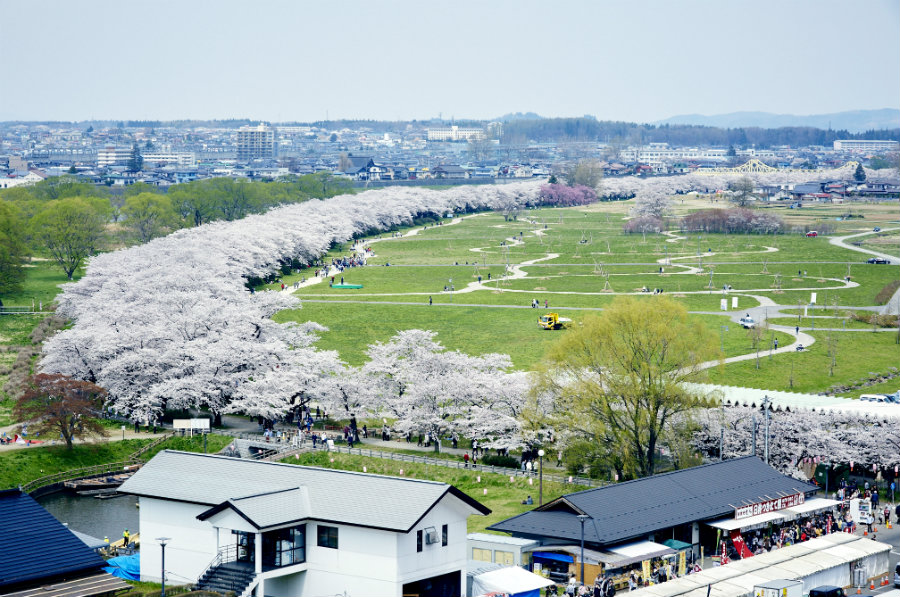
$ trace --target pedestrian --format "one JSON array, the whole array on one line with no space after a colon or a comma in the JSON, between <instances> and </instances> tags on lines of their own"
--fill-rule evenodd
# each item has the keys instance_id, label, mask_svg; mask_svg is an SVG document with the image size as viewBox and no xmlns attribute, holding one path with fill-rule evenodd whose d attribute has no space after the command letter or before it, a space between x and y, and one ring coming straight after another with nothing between
<instances>
[{"instance_id":1,"label":"pedestrian","mask_svg":"<svg viewBox=\"0 0 900 597\"><path fill-rule=\"evenodd\" d=\"M778 340L776 337L774 340L774 347L777 351L778 345Z\"/></svg>"},{"instance_id":2,"label":"pedestrian","mask_svg":"<svg viewBox=\"0 0 900 597\"><path fill-rule=\"evenodd\" d=\"M432 305L433 304L432 297L433 296L429 296L428 303L430 305Z\"/></svg>"},{"instance_id":3,"label":"pedestrian","mask_svg":"<svg viewBox=\"0 0 900 597\"><path fill-rule=\"evenodd\" d=\"M363 438L368 439L368 433L367 426L365 423L363 426Z\"/></svg>"},{"instance_id":4,"label":"pedestrian","mask_svg":"<svg viewBox=\"0 0 900 597\"><path fill-rule=\"evenodd\" d=\"M548 308L548 301L549 300L545 299L545 309Z\"/></svg>"},{"instance_id":5,"label":"pedestrian","mask_svg":"<svg viewBox=\"0 0 900 597\"><path fill-rule=\"evenodd\" d=\"M798 334L799 334L799 326L795 326L795 333Z\"/></svg>"},{"instance_id":6,"label":"pedestrian","mask_svg":"<svg viewBox=\"0 0 900 597\"><path fill-rule=\"evenodd\" d=\"M123 532L123 547L127 547L129 543L130 539L130 534L128 529L126 528Z\"/></svg>"},{"instance_id":7,"label":"pedestrian","mask_svg":"<svg viewBox=\"0 0 900 597\"><path fill-rule=\"evenodd\" d=\"M465 452L464 457L463 455L464 465L466 467L468 467L469 459L470 458L468 452Z\"/></svg>"}]
</instances>

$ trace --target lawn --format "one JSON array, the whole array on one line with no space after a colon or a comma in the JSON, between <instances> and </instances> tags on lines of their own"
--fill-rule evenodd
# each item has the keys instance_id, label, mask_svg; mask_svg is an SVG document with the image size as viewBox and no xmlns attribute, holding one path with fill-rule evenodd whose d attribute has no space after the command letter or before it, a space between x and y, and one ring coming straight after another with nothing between
<instances>
[{"instance_id":1,"label":"lawn","mask_svg":"<svg viewBox=\"0 0 900 597\"><path fill-rule=\"evenodd\" d=\"M24 484L41 477L72 469L127 460L134 452L154 440L150 438L75 445L72 450L67 450L64 445L46 446L7 450L0 452L0 489ZM147 460L163 449L169 449L196 452L203 452L203 440L200 436L192 438L172 437L143 456L142 459ZM233 438L210 433L208 437L207 452L216 453L230 443Z\"/></svg>"},{"instance_id":2,"label":"lawn","mask_svg":"<svg viewBox=\"0 0 900 597\"><path fill-rule=\"evenodd\" d=\"M829 358L825 339L828 332L816 331L810 333L817 342L802 352L783 353L762 358L758 370L755 359L729 364L710 372L711 383L743 386L762 389L792 391L812 393L825 392L833 385L849 383L866 377L873 373L887 373L900 365L900 345L896 344L897 332L834 332L837 350L836 366L833 377L829 375ZM790 381L793 366L793 387Z\"/></svg>"},{"instance_id":3,"label":"lawn","mask_svg":"<svg viewBox=\"0 0 900 597\"><path fill-rule=\"evenodd\" d=\"M538 481L535 477L531 486L526 478L514 477L514 482L510 482L510 477L488 473L477 473L471 470L459 469L335 453L316 452L303 454L283 462L361 472L364 466L373 474L399 476L402 468L404 477L431 480L451 484L491 509L491 514L484 516L471 516L468 520L468 532L487 532L486 527L534 508L521 503L530 495L537 506L538 500ZM544 502L586 488L576 485L567 485L545 481L543 485ZM480 474L481 481L476 480Z\"/></svg>"}]
</instances>

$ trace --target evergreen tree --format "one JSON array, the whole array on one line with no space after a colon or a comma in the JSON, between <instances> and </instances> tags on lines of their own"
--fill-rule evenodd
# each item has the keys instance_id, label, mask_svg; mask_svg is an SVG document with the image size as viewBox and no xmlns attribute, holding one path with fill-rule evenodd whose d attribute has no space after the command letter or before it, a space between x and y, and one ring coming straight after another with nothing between
<instances>
[{"instance_id":1,"label":"evergreen tree","mask_svg":"<svg viewBox=\"0 0 900 597\"><path fill-rule=\"evenodd\" d=\"M127 167L129 171L134 172L138 172L142 170L143 164L143 158L137 143L135 142L133 145L131 156L128 162Z\"/></svg>"},{"instance_id":2,"label":"evergreen tree","mask_svg":"<svg viewBox=\"0 0 900 597\"><path fill-rule=\"evenodd\" d=\"M858 163L855 171L853 177L856 182L864 182L866 179L866 174L864 169L861 163Z\"/></svg>"}]
</instances>

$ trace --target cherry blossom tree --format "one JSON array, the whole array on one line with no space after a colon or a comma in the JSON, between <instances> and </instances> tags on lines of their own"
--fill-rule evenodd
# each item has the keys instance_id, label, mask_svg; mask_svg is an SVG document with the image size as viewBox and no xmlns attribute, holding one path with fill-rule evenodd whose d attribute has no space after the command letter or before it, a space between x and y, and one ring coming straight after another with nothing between
<instances>
[{"instance_id":1,"label":"cherry blossom tree","mask_svg":"<svg viewBox=\"0 0 900 597\"><path fill-rule=\"evenodd\" d=\"M401 433L426 432L436 439L435 450L439 450L440 439L454 433L473 438L511 437L518 429L517 415L527 389L523 375L505 373L512 366L508 356L496 354L471 356L455 351L448 351L434 339L435 332L419 330L406 330L398 333L387 342L371 344L367 353L370 359L361 369L367 378L371 401L379 413L394 420L393 428Z\"/></svg>"}]
</instances>

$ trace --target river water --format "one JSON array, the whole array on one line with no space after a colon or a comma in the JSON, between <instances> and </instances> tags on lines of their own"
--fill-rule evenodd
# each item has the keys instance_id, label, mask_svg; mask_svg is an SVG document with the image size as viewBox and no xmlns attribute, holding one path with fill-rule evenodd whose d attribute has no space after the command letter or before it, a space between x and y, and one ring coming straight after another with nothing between
<instances>
[{"instance_id":1,"label":"river water","mask_svg":"<svg viewBox=\"0 0 900 597\"><path fill-rule=\"evenodd\" d=\"M123 531L127 528L131 534L139 532L139 510L136 506L137 497L128 495L107 499L98 499L91 496L80 496L67 491L62 491L37 498L38 502L62 523L67 523L70 528L100 539L108 537L111 542L121 539Z\"/></svg>"}]
</instances>

